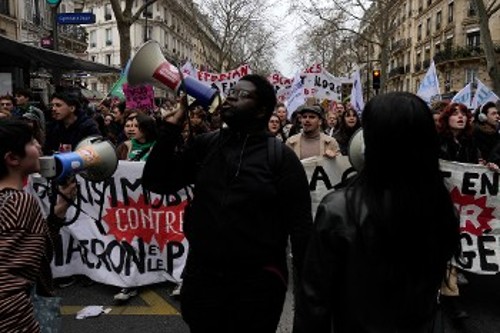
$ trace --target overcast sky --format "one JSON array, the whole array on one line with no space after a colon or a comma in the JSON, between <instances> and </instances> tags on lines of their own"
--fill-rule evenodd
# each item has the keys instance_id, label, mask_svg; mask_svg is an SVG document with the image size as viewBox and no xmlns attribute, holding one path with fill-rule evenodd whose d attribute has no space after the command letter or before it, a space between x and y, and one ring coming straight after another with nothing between
<instances>
[{"instance_id":1,"label":"overcast sky","mask_svg":"<svg viewBox=\"0 0 500 333\"><path fill-rule=\"evenodd\" d=\"M294 15L287 15L286 12L288 8L285 9L286 5L282 6L273 6L273 14L277 16L284 30L278 34L280 43L276 52L276 65L278 70L287 77L293 77L296 71L299 70L293 63L291 58L296 49L295 39L295 35L298 31L300 24L300 18ZM286 0L282 2L287 2Z\"/></svg>"}]
</instances>

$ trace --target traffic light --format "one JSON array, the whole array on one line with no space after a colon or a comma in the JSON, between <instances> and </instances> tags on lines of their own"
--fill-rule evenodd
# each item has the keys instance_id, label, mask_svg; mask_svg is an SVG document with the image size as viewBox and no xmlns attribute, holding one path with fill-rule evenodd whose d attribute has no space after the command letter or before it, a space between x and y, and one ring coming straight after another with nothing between
<instances>
[{"instance_id":1,"label":"traffic light","mask_svg":"<svg viewBox=\"0 0 500 333\"><path fill-rule=\"evenodd\" d=\"M52 7L58 7L61 1L62 0L46 0L47 4Z\"/></svg>"},{"instance_id":2,"label":"traffic light","mask_svg":"<svg viewBox=\"0 0 500 333\"><path fill-rule=\"evenodd\" d=\"M376 90L380 89L380 85L381 71L378 69L374 69L372 73L372 85L374 90Z\"/></svg>"}]
</instances>

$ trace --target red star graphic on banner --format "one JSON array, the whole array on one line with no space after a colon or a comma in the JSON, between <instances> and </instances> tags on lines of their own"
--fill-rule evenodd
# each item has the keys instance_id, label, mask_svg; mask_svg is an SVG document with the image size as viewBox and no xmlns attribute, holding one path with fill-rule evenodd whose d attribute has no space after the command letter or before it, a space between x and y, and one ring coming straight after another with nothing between
<instances>
[{"instance_id":1,"label":"red star graphic on banner","mask_svg":"<svg viewBox=\"0 0 500 333\"><path fill-rule=\"evenodd\" d=\"M116 207L107 208L103 219L109 227L108 234L112 234L118 241L127 241L130 245L135 237L142 238L145 243L150 243L155 238L161 250L163 250L165 245L171 241L183 242L184 236L182 229L182 219L184 210L187 204L187 200L176 206L156 205L157 201L153 204L146 204L144 200L144 196L140 195L137 201L130 199L130 204L126 206L120 201Z\"/></svg>"},{"instance_id":2,"label":"red star graphic on banner","mask_svg":"<svg viewBox=\"0 0 500 333\"><path fill-rule=\"evenodd\" d=\"M451 197L455 205L458 209L461 219L461 224L460 231L479 236L492 230L489 224L494 218L492 214L495 208L487 207L487 196L481 196L477 198L471 195L462 195L457 187L454 187L451 193Z\"/></svg>"}]
</instances>

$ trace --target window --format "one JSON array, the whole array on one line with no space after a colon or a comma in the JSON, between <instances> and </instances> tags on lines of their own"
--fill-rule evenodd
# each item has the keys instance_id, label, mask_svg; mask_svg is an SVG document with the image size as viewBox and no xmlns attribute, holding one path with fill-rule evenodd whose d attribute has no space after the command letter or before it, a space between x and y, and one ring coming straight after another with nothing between
<instances>
[{"instance_id":1,"label":"window","mask_svg":"<svg viewBox=\"0 0 500 333\"><path fill-rule=\"evenodd\" d=\"M419 24L417 28L417 41L420 41L422 38L422 24Z\"/></svg>"},{"instance_id":2,"label":"window","mask_svg":"<svg viewBox=\"0 0 500 333\"><path fill-rule=\"evenodd\" d=\"M96 47L97 45L97 34L96 30L92 30L94 31L90 31L89 35L89 39L90 47Z\"/></svg>"},{"instance_id":3,"label":"window","mask_svg":"<svg viewBox=\"0 0 500 333\"><path fill-rule=\"evenodd\" d=\"M440 11L439 10L436 14L436 20L435 24L436 26L436 30L439 30L441 26L442 12Z\"/></svg>"},{"instance_id":4,"label":"window","mask_svg":"<svg viewBox=\"0 0 500 333\"><path fill-rule=\"evenodd\" d=\"M427 37L430 36L431 32L431 18L429 18L431 17L427 18L426 25L426 35Z\"/></svg>"},{"instance_id":5,"label":"window","mask_svg":"<svg viewBox=\"0 0 500 333\"><path fill-rule=\"evenodd\" d=\"M474 82L477 76L478 72L476 68L466 68L465 71L465 84L469 83Z\"/></svg>"},{"instance_id":6,"label":"window","mask_svg":"<svg viewBox=\"0 0 500 333\"><path fill-rule=\"evenodd\" d=\"M474 1L470 0L472 1L469 1L468 16L471 17L476 16L477 14L476 6L475 5Z\"/></svg>"},{"instance_id":7,"label":"window","mask_svg":"<svg viewBox=\"0 0 500 333\"><path fill-rule=\"evenodd\" d=\"M8 1L2 0L4 1L0 1L0 14L10 15L10 10L9 5L10 1Z\"/></svg>"},{"instance_id":8,"label":"window","mask_svg":"<svg viewBox=\"0 0 500 333\"><path fill-rule=\"evenodd\" d=\"M97 91L97 82L92 82L91 85L91 90L96 91Z\"/></svg>"},{"instance_id":9,"label":"window","mask_svg":"<svg viewBox=\"0 0 500 333\"><path fill-rule=\"evenodd\" d=\"M467 47L472 48L476 48L480 46L480 31L475 31L473 32L467 33L466 38L466 43Z\"/></svg>"},{"instance_id":10,"label":"window","mask_svg":"<svg viewBox=\"0 0 500 333\"><path fill-rule=\"evenodd\" d=\"M453 45L453 37L449 38L447 38L445 44L445 49L447 50L451 50L451 49Z\"/></svg>"},{"instance_id":11,"label":"window","mask_svg":"<svg viewBox=\"0 0 500 333\"><path fill-rule=\"evenodd\" d=\"M422 0L419 0L418 14L419 12L420 14L423 10L423 4Z\"/></svg>"},{"instance_id":12,"label":"window","mask_svg":"<svg viewBox=\"0 0 500 333\"><path fill-rule=\"evenodd\" d=\"M153 16L153 7L152 5L148 5L144 10L142 14L143 17L152 18ZM143 3L146 4L148 0L143 0Z\"/></svg>"},{"instance_id":13,"label":"window","mask_svg":"<svg viewBox=\"0 0 500 333\"><path fill-rule=\"evenodd\" d=\"M451 1L448 5L448 23L449 23L453 22L454 18L454 3L452 2Z\"/></svg>"},{"instance_id":14,"label":"window","mask_svg":"<svg viewBox=\"0 0 500 333\"><path fill-rule=\"evenodd\" d=\"M92 57L91 55L91 60L92 62L96 62L96 57L94 54Z\"/></svg>"},{"instance_id":15,"label":"window","mask_svg":"<svg viewBox=\"0 0 500 333\"><path fill-rule=\"evenodd\" d=\"M435 54L440 52L441 50L441 46L440 42L439 42L435 44Z\"/></svg>"},{"instance_id":16,"label":"window","mask_svg":"<svg viewBox=\"0 0 500 333\"><path fill-rule=\"evenodd\" d=\"M105 57L106 60L105 61L106 65L112 65L111 61L112 57L112 55L110 54L106 54Z\"/></svg>"},{"instance_id":17,"label":"window","mask_svg":"<svg viewBox=\"0 0 500 333\"><path fill-rule=\"evenodd\" d=\"M111 20L112 16L112 9L111 4L106 4L104 10L104 17L105 21Z\"/></svg>"},{"instance_id":18,"label":"window","mask_svg":"<svg viewBox=\"0 0 500 333\"><path fill-rule=\"evenodd\" d=\"M112 30L113 29L109 28L105 30L105 35L106 45L108 45L108 46L113 44L112 31Z\"/></svg>"},{"instance_id":19,"label":"window","mask_svg":"<svg viewBox=\"0 0 500 333\"><path fill-rule=\"evenodd\" d=\"M451 76L451 71L446 71L445 74L445 83L444 81L445 87L445 91L448 92L451 90L452 80L451 82L452 74Z\"/></svg>"}]
</instances>

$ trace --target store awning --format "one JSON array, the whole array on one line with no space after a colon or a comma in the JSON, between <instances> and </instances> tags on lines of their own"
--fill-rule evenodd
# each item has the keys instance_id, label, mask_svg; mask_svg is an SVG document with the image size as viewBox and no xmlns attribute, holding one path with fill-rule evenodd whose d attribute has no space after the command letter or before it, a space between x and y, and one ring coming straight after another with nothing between
<instances>
[{"instance_id":1,"label":"store awning","mask_svg":"<svg viewBox=\"0 0 500 333\"><path fill-rule=\"evenodd\" d=\"M6 63L11 66L16 66L23 67L27 65L33 70L43 67L47 69L58 69L68 71L78 70L79 71L107 73L116 73L121 72L119 68L114 67L81 59L75 56L43 48L22 43L4 36L0 36L0 58L4 66Z\"/></svg>"}]
</instances>

